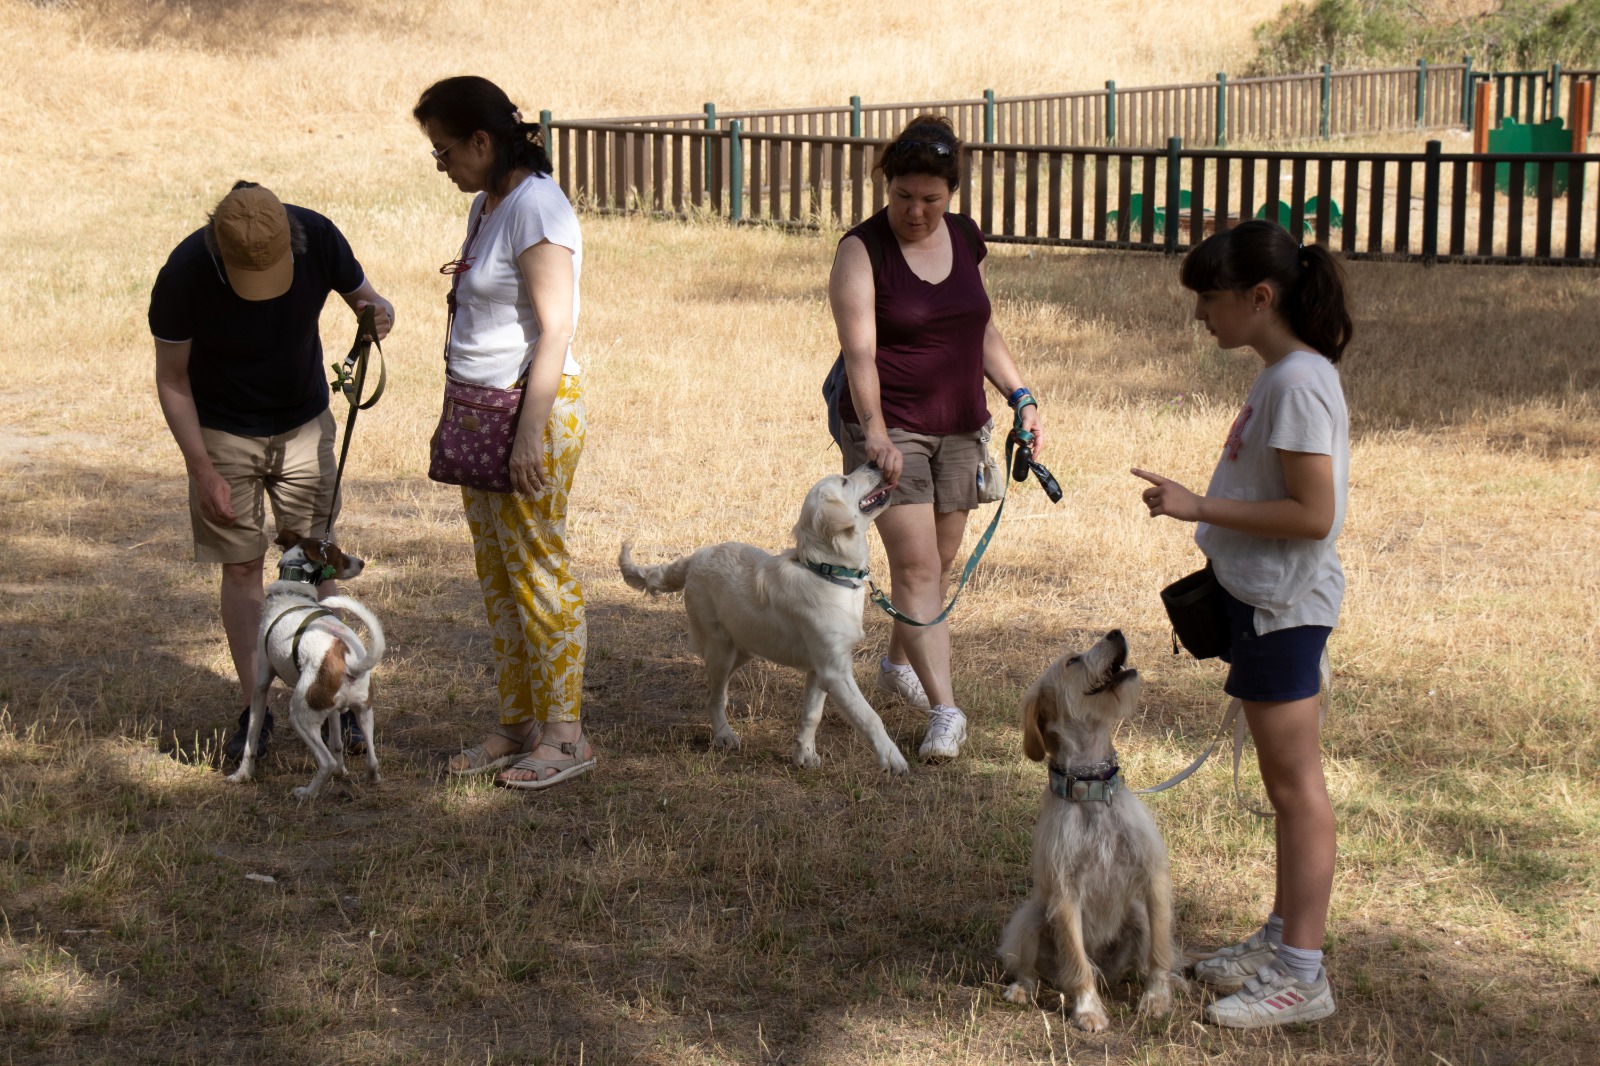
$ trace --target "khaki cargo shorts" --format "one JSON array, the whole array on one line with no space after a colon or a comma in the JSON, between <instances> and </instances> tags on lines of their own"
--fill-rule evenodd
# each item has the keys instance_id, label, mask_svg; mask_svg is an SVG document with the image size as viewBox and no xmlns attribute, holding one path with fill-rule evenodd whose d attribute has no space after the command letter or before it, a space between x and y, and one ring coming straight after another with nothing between
<instances>
[{"instance_id":1,"label":"khaki cargo shorts","mask_svg":"<svg viewBox=\"0 0 1600 1066\"><path fill-rule=\"evenodd\" d=\"M325 409L320 416L293 430L269 437L242 436L202 427L202 435L208 455L219 474L230 484L237 521L232 527L213 524L202 514L194 480L188 486L196 562L225 564L248 562L265 555L269 540L266 529L264 497L271 500L274 530L293 530L304 535L320 535L327 526L330 504L338 515L333 496L336 467L334 452L336 424L331 411Z\"/></svg>"},{"instance_id":2,"label":"khaki cargo shorts","mask_svg":"<svg viewBox=\"0 0 1600 1066\"><path fill-rule=\"evenodd\" d=\"M891 505L932 503L937 513L973 510L980 505L977 477L984 460L984 448L979 431L941 436L923 435L890 426L888 433L891 442L901 449L904 465L900 480L891 498ZM845 423L842 446L844 472L849 473L868 461L864 445L864 435L859 424Z\"/></svg>"}]
</instances>

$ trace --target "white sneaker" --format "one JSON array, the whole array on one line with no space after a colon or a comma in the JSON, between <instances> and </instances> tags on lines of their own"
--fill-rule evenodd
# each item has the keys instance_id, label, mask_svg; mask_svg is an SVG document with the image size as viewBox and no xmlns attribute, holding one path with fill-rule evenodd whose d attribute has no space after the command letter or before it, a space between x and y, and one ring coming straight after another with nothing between
<instances>
[{"instance_id":1,"label":"white sneaker","mask_svg":"<svg viewBox=\"0 0 1600 1066\"><path fill-rule=\"evenodd\" d=\"M1238 990L1263 967L1276 961L1275 946L1268 940L1264 929L1259 928L1243 941L1218 950L1212 957L1199 960L1194 964L1193 971L1197 980L1209 986L1227 992Z\"/></svg>"},{"instance_id":2,"label":"white sneaker","mask_svg":"<svg viewBox=\"0 0 1600 1066\"><path fill-rule=\"evenodd\" d=\"M966 718L960 708L940 705L928 710L929 724L918 755L925 760L956 758L959 753L960 746L967 738Z\"/></svg>"},{"instance_id":3,"label":"white sneaker","mask_svg":"<svg viewBox=\"0 0 1600 1066\"><path fill-rule=\"evenodd\" d=\"M888 665L887 658L882 658L877 678L877 690L899 697L915 708L925 710L930 709L930 703L923 686L915 671L910 669L899 669Z\"/></svg>"},{"instance_id":4,"label":"white sneaker","mask_svg":"<svg viewBox=\"0 0 1600 1066\"><path fill-rule=\"evenodd\" d=\"M1240 990L1207 1006L1204 1013L1207 1021L1220 1026L1236 1028L1270 1027L1318 1020L1334 1015L1336 1008L1325 970L1319 968L1316 980L1310 983L1301 982L1268 964L1245 983Z\"/></svg>"}]
</instances>

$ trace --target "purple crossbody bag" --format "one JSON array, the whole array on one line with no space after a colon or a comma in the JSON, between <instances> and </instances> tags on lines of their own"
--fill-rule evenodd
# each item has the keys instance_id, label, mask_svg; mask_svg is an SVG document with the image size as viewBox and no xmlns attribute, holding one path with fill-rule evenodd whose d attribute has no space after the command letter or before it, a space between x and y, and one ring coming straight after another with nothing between
<instances>
[{"instance_id":1,"label":"purple crossbody bag","mask_svg":"<svg viewBox=\"0 0 1600 1066\"><path fill-rule=\"evenodd\" d=\"M469 254L482 221L481 213L474 225L461 258L446 264L440 271L452 275L451 289L447 295L447 327L444 354L446 372L442 414L430 444L429 478L437 482L499 493L514 491L509 474L509 460L516 433L524 391L520 383L508 389L471 384L452 378L449 372L449 352L460 274L469 269L473 258Z\"/></svg>"}]
</instances>

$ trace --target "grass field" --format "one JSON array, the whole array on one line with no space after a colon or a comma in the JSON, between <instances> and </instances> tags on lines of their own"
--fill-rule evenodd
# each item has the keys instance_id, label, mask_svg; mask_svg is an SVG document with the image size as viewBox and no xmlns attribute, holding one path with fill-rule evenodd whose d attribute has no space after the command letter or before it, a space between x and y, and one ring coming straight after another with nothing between
<instances>
[{"instance_id":1,"label":"grass field","mask_svg":"<svg viewBox=\"0 0 1600 1066\"><path fill-rule=\"evenodd\" d=\"M1068 493L1054 508L1033 488L1016 497L955 622L957 692L975 732L960 761L889 781L834 716L824 722L819 771L788 765L801 679L754 663L733 691L742 753L711 752L700 671L674 600L649 601L621 585L612 562L623 537L651 559L728 537L781 548L804 489L834 467L816 387L836 347L823 293L832 239L710 224L588 218L581 357L592 418L570 530L592 630L585 707L601 767L572 786L533 797L439 779L439 760L493 721L491 662L458 497L425 479L425 441L437 412L444 261L459 241L466 202L434 174L406 111L423 83L468 68L505 80L523 106L569 114L806 102L859 92L880 99L1204 76L1244 52L1249 25L1274 3L1104 3L1071 13L1069 44L1041 49L1038 22L932 3L925 20L887 15L841 63L831 60L860 15L843 4L801 6L763 26L722 5L596 5L579 21L539 20L536 50L493 31L513 5L306 3L295 5L12 6L0 9L0 83L26 105L0 115L6 212L0 226L0 579L0 1062L839 1063L1589 1063L1600 1026L1600 746L1596 740L1600 373L1588 335L1600 286L1592 272L1353 266L1359 332L1344 371L1355 432L1350 517L1341 544L1350 593L1336 637L1326 759L1342 836L1328 951L1340 1012L1326 1023L1267 1035L1206 1029L1194 991L1164 1020L1137 1018L1128 989L1112 991L1113 1028L1094 1038L1071 1030L1053 995L1032 1011L1003 1004L991 952L1027 885L1028 840L1045 773L1020 755L1018 696L1057 653L1120 625L1148 682L1141 712L1118 737L1130 780L1145 785L1180 768L1205 741L1220 698L1221 668L1172 657L1155 590L1194 565L1186 528L1142 516L1135 463L1199 484L1256 366L1194 331L1170 261L995 248L989 272L1001 325L1046 410L1050 462ZM252 176L336 218L396 311L389 396L359 424L341 536L372 565L350 589L384 617L392 649L375 683L384 785L336 784L313 806L289 798L312 766L296 742L281 743L250 786L228 786L210 763L217 729L236 712L211 572L191 565L180 465L154 401L144 310L154 270L234 177ZM1270 884L1269 829L1234 806L1220 766L1149 802L1172 853L1181 940L1193 949L1231 940L1261 918ZM913 750L921 715L883 704L890 735ZM252 17L275 34L269 55L238 46ZM347 343L348 315L330 309L323 333L332 352ZM888 633L874 614L858 659L865 671ZM1064 27L1066 6L1038 5L1037 19Z\"/></svg>"}]
</instances>

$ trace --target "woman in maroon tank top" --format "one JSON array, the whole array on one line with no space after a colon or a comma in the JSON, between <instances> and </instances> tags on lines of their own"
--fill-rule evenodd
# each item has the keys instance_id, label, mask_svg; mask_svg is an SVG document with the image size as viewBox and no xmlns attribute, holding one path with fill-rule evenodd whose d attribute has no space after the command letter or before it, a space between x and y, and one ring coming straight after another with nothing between
<instances>
[{"instance_id":1,"label":"woman in maroon tank top","mask_svg":"<svg viewBox=\"0 0 1600 1066\"><path fill-rule=\"evenodd\" d=\"M875 166L886 181L888 206L841 239L828 285L850 389L840 398L845 470L874 461L896 487L893 503L876 521L889 560L892 603L909 618L932 619L942 608L969 512L979 502L977 479L984 452L980 436L990 418L985 399L985 378L1022 411L1023 426L1035 434L1035 454L1041 445L1038 411L993 320L981 266L986 249L975 224L963 216L945 214L959 181L960 142L944 116L920 115L880 154ZM948 622L922 628L896 622L887 655L881 659L878 686L928 710L929 724L919 754L926 759L955 757L966 736L966 721L952 694Z\"/></svg>"}]
</instances>

